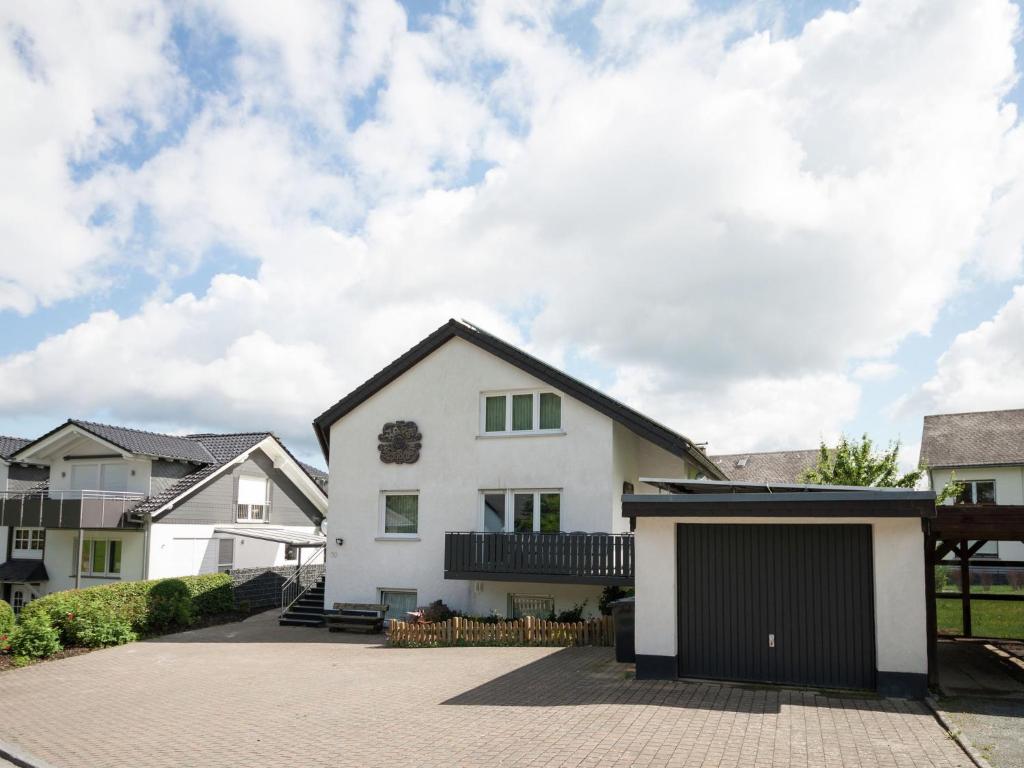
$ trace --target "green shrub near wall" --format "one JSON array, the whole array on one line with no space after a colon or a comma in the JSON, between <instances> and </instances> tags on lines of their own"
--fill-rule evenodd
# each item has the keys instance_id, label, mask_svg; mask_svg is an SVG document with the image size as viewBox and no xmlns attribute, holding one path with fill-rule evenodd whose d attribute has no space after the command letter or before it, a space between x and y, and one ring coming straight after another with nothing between
<instances>
[{"instance_id":1,"label":"green shrub near wall","mask_svg":"<svg viewBox=\"0 0 1024 768\"><path fill-rule=\"evenodd\" d=\"M6 601L0 600L0 638L9 636L15 625L15 615L12 607ZM0 649L6 644L0 640Z\"/></svg>"},{"instance_id":2,"label":"green shrub near wall","mask_svg":"<svg viewBox=\"0 0 1024 768\"><path fill-rule=\"evenodd\" d=\"M22 610L21 623L34 616L43 616L49 625L56 628L63 644L93 647L129 642L137 636L186 627L198 618L229 612L233 609L232 579L228 574L219 573L149 581L122 582L83 589L52 593L30 603Z\"/></svg>"},{"instance_id":3,"label":"green shrub near wall","mask_svg":"<svg viewBox=\"0 0 1024 768\"><path fill-rule=\"evenodd\" d=\"M58 630L47 620L46 616L38 614L31 614L27 616L22 616L10 638L10 653L18 660L41 658L51 655L61 650Z\"/></svg>"}]
</instances>

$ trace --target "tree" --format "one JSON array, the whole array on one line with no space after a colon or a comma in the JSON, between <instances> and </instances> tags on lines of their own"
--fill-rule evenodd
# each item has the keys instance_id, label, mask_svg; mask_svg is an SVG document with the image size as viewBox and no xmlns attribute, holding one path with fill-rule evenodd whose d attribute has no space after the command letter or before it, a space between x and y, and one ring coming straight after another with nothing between
<instances>
[{"instance_id":1,"label":"tree","mask_svg":"<svg viewBox=\"0 0 1024 768\"><path fill-rule=\"evenodd\" d=\"M860 441L850 440L843 436L835 448L830 448L822 441L817 463L802 474L801 479L805 483L856 486L915 488L923 474L923 468L900 475L898 461L900 446L899 440L891 444L883 451L877 453L873 442L865 433Z\"/></svg>"},{"instance_id":2,"label":"tree","mask_svg":"<svg viewBox=\"0 0 1024 768\"><path fill-rule=\"evenodd\" d=\"M925 471L925 467L900 475L898 461L901 445L899 441L892 443L883 452L876 452L873 442L865 433L859 442L842 436L836 448L830 448L822 441L817 463L814 467L805 470L801 477L803 483L858 486L915 488ZM937 494L936 503L941 504L948 499L957 497L963 491L963 484L957 482L954 474L944 488Z\"/></svg>"}]
</instances>

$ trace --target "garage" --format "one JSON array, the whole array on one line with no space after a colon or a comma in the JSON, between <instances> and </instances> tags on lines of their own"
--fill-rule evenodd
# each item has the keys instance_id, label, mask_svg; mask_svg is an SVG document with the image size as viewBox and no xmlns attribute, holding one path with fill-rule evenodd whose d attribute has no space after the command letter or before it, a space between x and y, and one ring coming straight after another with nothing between
<instances>
[{"instance_id":1,"label":"garage","mask_svg":"<svg viewBox=\"0 0 1024 768\"><path fill-rule=\"evenodd\" d=\"M751 525L677 524L678 556L679 675L689 677L861 689L875 688L874 615L870 525Z\"/></svg>"},{"instance_id":2,"label":"garage","mask_svg":"<svg viewBox=\"0 0 1024 768\"><path fill-rule=\"evenodd\" d=\"M935 516L934 494L930 491L643 478L641 482L659 489L660 493L624 495L623 515L629 518L636 537L636 677L654 679L691 678L862 690L897 696L923 696L927 691L928 657L924 521Z\"/></svg>"}]
</instances>

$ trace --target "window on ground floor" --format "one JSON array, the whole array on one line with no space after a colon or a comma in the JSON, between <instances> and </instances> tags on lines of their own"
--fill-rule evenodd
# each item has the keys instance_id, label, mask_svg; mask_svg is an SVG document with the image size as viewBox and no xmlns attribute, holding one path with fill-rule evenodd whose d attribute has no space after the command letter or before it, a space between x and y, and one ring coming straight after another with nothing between
<instances>
[{"instance_id":1,"label":"window on ground floor","mask_svg":"<svg viewBox=\"0 0 1024 768\"><path fill-rule=\"evenodd\" d=\"M226 573L232 570L233 566L234 542L234 538L220 538L218 541L218 572Z\"/></svg>"},{"instance_id":2,"label":"window on ground floor","mask_svg":"<svg viewBox=\"0 0 1024 768\"><path fill-rule=\"evenodd\" d=\"M380 603L388 606L385 616L386 620L396 619L403 621L408 620L407 612L416 610L417 604L417 592L413 590L398 590L382 588L378 590Z\"/></svg>"},{"instance_id":3,"label":"window on ground floor","mask_svg":"<svg viewBox=\"0 0 1024 768\"><path fill-rule=\"evenodd\" d=\"M11 605L15 615L20 614L20 612L26 603L26 599L25 592L20 589L15 589L12 593Z\"/></svg>"},{"instance_id":4,"label":"window on ground floor","mask_svg":"<svg viewBox=\"0 0 1024 768\"><path fill-rule=\"evenodd\" d=\"M115 539L86 538L83 543L80 567L82 576L96 576L119 577L121 573L121 566L123 542ZM75 545L77 549L77 539Z\"/></svg>"},{"instance_id":5,"label":"window on ground floor","mask_svg":"<svg viewBox=\"0 0 1024 768\"><path fill-rule=\"evenodd\" d=\"M548 619L554 612L554 601L552 596L546 595L520 594L510 593L508 596L509 616L514 619L529 616L544 619Z\"/></svg>"},{"instance_id":6,"label":"window on ground floor","mask_svg":"<svg viewBox=\"0 0 1024 768\"><path fill-rule=\"evenodd\" d=\"M41 528L15 528L13 538L13 555L24 554L40 553L44 550L45 544L45 529Z\"/></svg>"}]
</instances>

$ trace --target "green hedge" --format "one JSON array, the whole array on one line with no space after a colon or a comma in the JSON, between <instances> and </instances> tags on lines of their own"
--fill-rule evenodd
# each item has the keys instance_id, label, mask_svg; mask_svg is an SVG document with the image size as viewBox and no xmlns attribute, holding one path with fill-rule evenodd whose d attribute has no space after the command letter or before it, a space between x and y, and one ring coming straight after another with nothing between
<instances>
[{"instance_id":1,"label":"green hedge","mask_svg":"<svg viewBox=\"0 0 1024 768\"><path fill-rule=\"evenodd\" d=\"M15 625L15 615L12 607L6 602L0 599L0 638L10 635ZM4 644L0 641L0 648Z\"/></svg>"},{"instance_id":2,"label":"green hedge","mask_svg":"<svg viewBox=\"0 0 1024 768\"><path fill-rule=\"evenodd\" d=\"M67 645L117 644L131 640L134 633L143 635L186 627L200 617L230 612L234 607L231 577L227 574L217 573L149 581L122 582L83 589L52 593L30 603L22 610L22 621L31 616L45 616L49 623L59 631L62 642Z\"/></svg>"}]
</instances>

